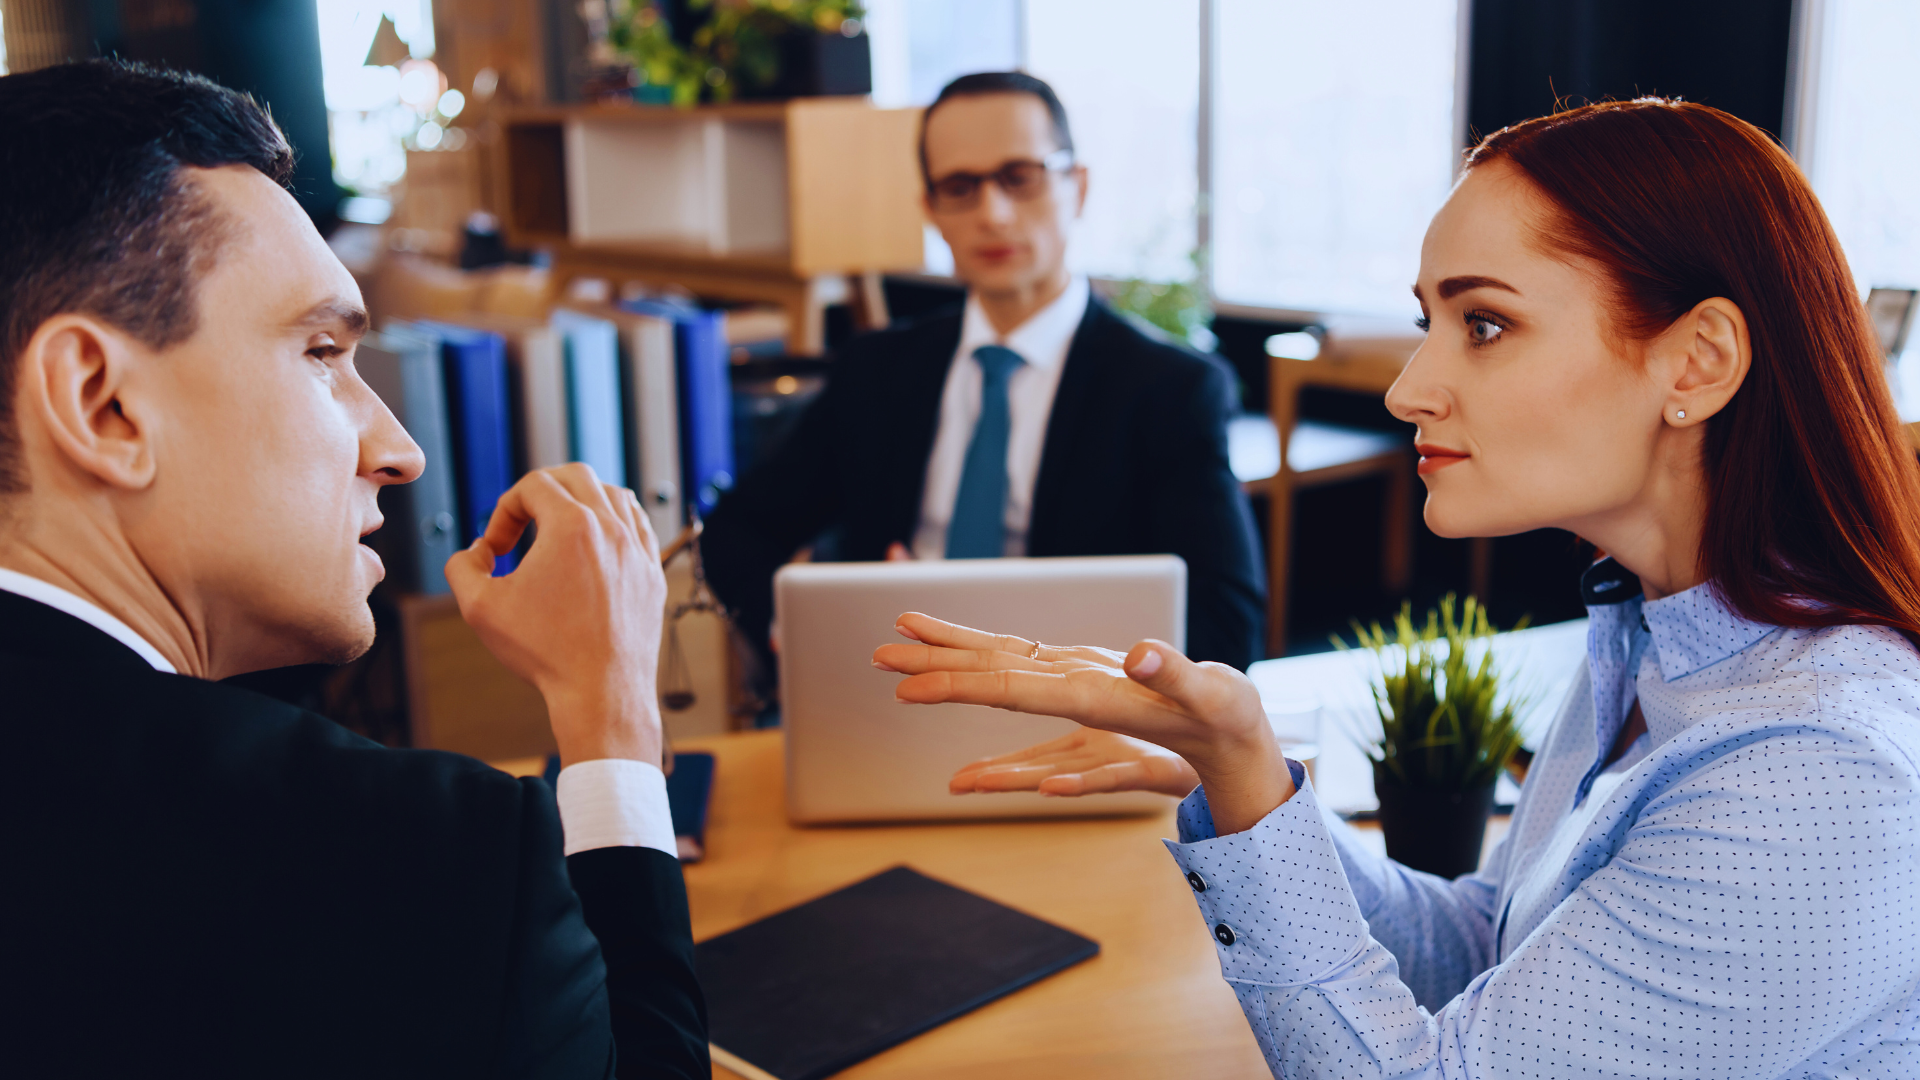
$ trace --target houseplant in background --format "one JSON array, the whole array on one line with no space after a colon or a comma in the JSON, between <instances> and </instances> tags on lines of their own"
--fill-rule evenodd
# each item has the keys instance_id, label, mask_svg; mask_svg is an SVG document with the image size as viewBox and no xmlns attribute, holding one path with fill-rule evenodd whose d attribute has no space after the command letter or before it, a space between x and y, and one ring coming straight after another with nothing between
<instances>
[{"instance_id":1,"label":"houseplant in background","mask_svg":"<svg viewBox=\"0 0 1920 1080\"><path fill-rule=\"evenodd\" d=\"M1210 328L1213 311L1203 284L1202 253L1195 250L1188 257L1194 268L1194 274L1185 281L1165 282L1134 278L1114 283L1108 300L1117 310L1135 317L1169 334L1176 340L1204 352L1211 351L1218 342Z\"/></svg>"},{"instance_id":2,"label":"houseplant in background","mask_svg":"<svg viewBox=\"0 0 1920 1080\"><path fill-rule=\"evenodd\" d=\"M871 91L870 51L861 22L865 9L855 0L613 0L609 7L609 42L634 63L638 80L632 94L642 102L690 107L699 103L819 94L863 94Z\"/></svg>"},{"instance_id":3,"label":"houseplant in background","mask_svg":"<svg viewBox=\"0 0 1920 1080\"><path fill-rule=\"evenodd\" d=\"M1497 778L1521 745L1519 717L1523 704L1511 690L1509 675L1496 666L1490 645L1494 632L1484 609L1471 596L1460 606L1449 593L1418 627L1413 621L1411 603L1402 606L1390 633L1375 622L1369 629L1353 624L1359 644L1373 652L1380 668L1373 688L1380 730L1366 750L1372 762L1388 856L1407 866L1451 878L1477 869Z\"/></svg>"}]
</instances>

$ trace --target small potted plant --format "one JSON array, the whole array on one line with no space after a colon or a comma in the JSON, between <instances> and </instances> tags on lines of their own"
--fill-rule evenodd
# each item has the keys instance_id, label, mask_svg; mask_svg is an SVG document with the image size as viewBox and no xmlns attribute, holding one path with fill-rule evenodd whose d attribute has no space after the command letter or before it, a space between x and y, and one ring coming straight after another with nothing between
<instances>
[{"instance_id":1,"label":"small potted plant","mask_svg":"<svg viewBox=\"0 0 1920 1080\"><path fill-rule=\"evenodd\" d=\"M1374 652L1381 672L1373 687L1380 732L1365 749L1372 760L1381 821L1389 856L1406 866L1451 878L1477 869L1497 778L1521 746L1518 716L1522 703L1505 684L1507 675L1496 667L1489 644L1494 632L1483 607L1471 596L1460 606L1449 593L1419 627L1412 621L1411 604L1403 605L1390 633L1375 622L1369 629L1354 623L1358 643Z\"/></svg>"}]
</instances>

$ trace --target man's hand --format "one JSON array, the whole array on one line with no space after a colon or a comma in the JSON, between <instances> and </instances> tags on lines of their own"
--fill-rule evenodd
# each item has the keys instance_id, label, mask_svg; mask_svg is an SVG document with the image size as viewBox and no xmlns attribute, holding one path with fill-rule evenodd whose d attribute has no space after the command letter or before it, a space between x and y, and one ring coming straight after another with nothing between
<instances>
[{"instance_id":1,"label":"man's hand","mask_svg":"<svg viewBox=\"0 0 1920 1080\"><path fill-rule=\"evenodd\" d=\"M660 764L663 744L656 683L666 593L657 540L633 492L600 483L589 466L575 463L528 473L500 499L484 536L449 560L445 571L464 618L496 658L539 690L547 705L563 765L603 758L626 758ZM511 550L529 524L538 525L534 543L517 569L502 578L490 576L496 555Z\"/></svg>"},{"instance_id":2,"label":"man's hand","mask_svg":"<svg viewBox=\"0 0 1920 1080\"><path fill-rule=\"evenodd\" d=\"M1180 797L1187 796L1200 781L1196 772L1177 754L1142 740L1090 728L1082 728L1063 737L1027 749L971 763L958 770L950 780L950 793L955 794L1033 790L1045 795L1072 796L1142 790Z\"/></svg>"},{"instance_id":3,"label":"man's hand","mask_svg":"<svg viewBox=\"0 0 1920 1080\"><path fill-rule=\"evenodd\" d=\"M896 696L908 703L960 702L1067 718L1086 726L1136 738L1170 750L1191 765L1205 787L1216 830L1221 836L1249 829L1293 795L1295 788L1255 688L1245 675L1223 664L1192 662L1162 641L1143 640L1125 655L1099 648L1042 646L1022 638L986 633L910 612L899 618L895 629L918 644L881 645L872 658L876 666L911 676L897 685Z\"/></svg>"}]
</instances>

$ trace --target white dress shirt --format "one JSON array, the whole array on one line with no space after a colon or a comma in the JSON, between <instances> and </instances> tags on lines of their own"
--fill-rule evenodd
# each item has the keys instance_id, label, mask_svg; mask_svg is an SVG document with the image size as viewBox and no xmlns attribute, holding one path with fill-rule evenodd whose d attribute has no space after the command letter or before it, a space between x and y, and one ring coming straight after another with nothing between
<instances>
[{"instance_id":1,"label":"white dress shirt","mask_svg":"<svg viewBox=\"0 0 1920 1080\"><path fill-rule=\"evenodd\" d=\"M602 847L634 846L651 848L678 857L663 773L655 764L625 759L604 759L578 763L561 771L556 794L562 820L566 855ZM96 605L68 591L28 575L0 567L0 590L46 605L93 626L135 652L158 672L177 674L177 669L152 645L124 623Z\"/></svg>"},{"instance_id":2,"label":"white dress shirt","mask_svg":"<svg viewBox=\"0 0 1920 1080\"><path fill-rule=\"evenodd\" d=\"M944 386L936 437L928 463L919 524L914 537L913 554L922 559L944 558L946 538L966 458L981 407L983 374L972 354L983 345L1001 345L1019 354L1025 362L1010 373L1008 387L1010 428L1007 455L1006 557L1025 556L1033 492L1054 400L1071 342L1087 311L1091 293L1086 276L1074 275L1060 296L1005 336L995 331L976 296L970 293L965 306L960 342Z\"/></svg>"}]
</instances>

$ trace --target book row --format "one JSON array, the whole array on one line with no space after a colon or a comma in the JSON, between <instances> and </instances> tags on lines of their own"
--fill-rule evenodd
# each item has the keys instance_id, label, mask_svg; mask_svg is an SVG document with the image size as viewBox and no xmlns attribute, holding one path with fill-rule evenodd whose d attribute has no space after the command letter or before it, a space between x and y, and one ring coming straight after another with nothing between
<instances>
[{"instance_id":1,"label":"book row","mask_svg":"<svg viewBox=\"0 0 1920 1080\"><path fill-rule=\"evenodd\" d=\"M707 513L734 478L731 402L724 314L672 299L637 299L613 305L572 304L556 309L548 319L465 314L457 321L395 320L363 339L356 354L357 369L421 447L427 464L417 482L383 488L381 504L387 523L373 538L388 566L388 583L404 592L447 593L444 565L454 552L482 535L497 502L518 476L527 471L577 461L590 465L603 482L634 488L664 545L695 516ZM508 552L496 561L496 575L510 571L517 555Z\"/></svg>"}]
</instances>

